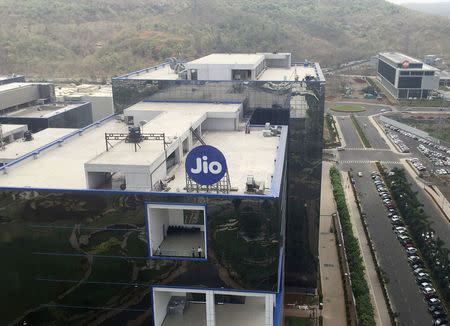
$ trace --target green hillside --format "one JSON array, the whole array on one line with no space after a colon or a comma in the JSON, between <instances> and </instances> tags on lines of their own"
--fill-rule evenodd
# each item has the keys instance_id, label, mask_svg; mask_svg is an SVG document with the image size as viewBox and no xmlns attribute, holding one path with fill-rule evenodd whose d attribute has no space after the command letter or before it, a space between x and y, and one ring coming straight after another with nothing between
<instances>
[{"instance_id":1,"label":"green hillside","mask_svg":"<svg viewBox=\"0 0 450 326\"><path fill-rule=\"evenodd\" d=\"M450 52L450 19L422 14L379 0L155 0L0 0L0 73L20 73L35 77L67 77L95 79L102 79L152 65L174 55L186 60L213 52L289 51L297 61L312 59L329 66L343 62L367 57L381 51L396 50L419 56L430 53L440 55Z\"/></svg>"}]
</instances>

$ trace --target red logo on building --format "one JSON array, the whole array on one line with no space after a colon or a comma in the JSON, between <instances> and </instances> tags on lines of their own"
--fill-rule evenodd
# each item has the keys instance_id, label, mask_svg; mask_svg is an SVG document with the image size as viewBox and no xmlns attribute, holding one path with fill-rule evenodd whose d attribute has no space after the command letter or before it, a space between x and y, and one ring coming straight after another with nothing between
<instances>
[{"instance_id":1,"label":"red logo on building","mask_svg":"<svg viewBox=\"0 0 450 326\"><path fill-rule=\"evenodd\" d=\"M408 68L410 64L411 63L407 60L404 60L402 63L402 67L404 68Z\"/></svg>"}]
</instances>

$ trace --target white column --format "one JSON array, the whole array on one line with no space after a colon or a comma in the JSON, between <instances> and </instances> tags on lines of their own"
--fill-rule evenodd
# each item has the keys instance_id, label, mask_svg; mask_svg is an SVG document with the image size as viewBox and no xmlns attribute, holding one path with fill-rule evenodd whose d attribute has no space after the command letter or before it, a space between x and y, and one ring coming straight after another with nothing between
<instances>
[{"instance_id":1,"label":"white column","mask_svg":"<svg viewBox=\"0 0 450 326\"><path fill-rule=\"evenodd\" d=\"M270 294L266 294L265 297L265 326L273 326L273 317L274 299L274 295Z\"/></svg>"},{"instance_id":2,"label":"white column","mask_svg":"<svg viewBox=\"0 0 450 326\"><path fill-rule=\"evenodd\" d=\"M207 326L215 326L215 307L214 292L212 291L206 291L206 316Z\"/></svg>"}]
</instances>

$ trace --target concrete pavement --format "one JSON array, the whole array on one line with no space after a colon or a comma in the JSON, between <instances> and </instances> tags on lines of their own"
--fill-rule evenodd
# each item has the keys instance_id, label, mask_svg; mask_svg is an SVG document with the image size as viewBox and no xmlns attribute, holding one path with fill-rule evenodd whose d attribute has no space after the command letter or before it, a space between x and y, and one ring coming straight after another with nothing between
<instances>
[{"instance_id":1,"label":"concrete pavement","mask_svg":"<svg viewBox=\"0 0 450 326\"><path fill-rule=\"evenodd\" d=\"M323 322L325 326L347 326L344 294L336 244L334 233L329 231L332 225L332 215L336 210L333 199L332 187L329 176L329 168L333 165L329 162L323 162L322 169L320 220L319 248L320 274L322 287L324 308L322 309Z\"/></svg>"}]
</instances>

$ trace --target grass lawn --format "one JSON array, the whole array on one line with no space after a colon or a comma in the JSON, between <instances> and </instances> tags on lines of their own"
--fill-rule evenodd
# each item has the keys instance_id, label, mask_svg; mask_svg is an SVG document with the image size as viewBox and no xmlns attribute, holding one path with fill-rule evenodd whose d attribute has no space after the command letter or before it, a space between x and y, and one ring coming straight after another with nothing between
<instances>
[{"instance_id":1,"label":"grass lawn","mask_svg":"<svg viewBox=\"0 0 450 326\"><path fill-rule=\"evenodd\" d=\"M364 107L356 105L337 105L339 106L334 106L330 108L331 110L341 112L359 112L367 110Z\"/></svg>"}]
</instances>

